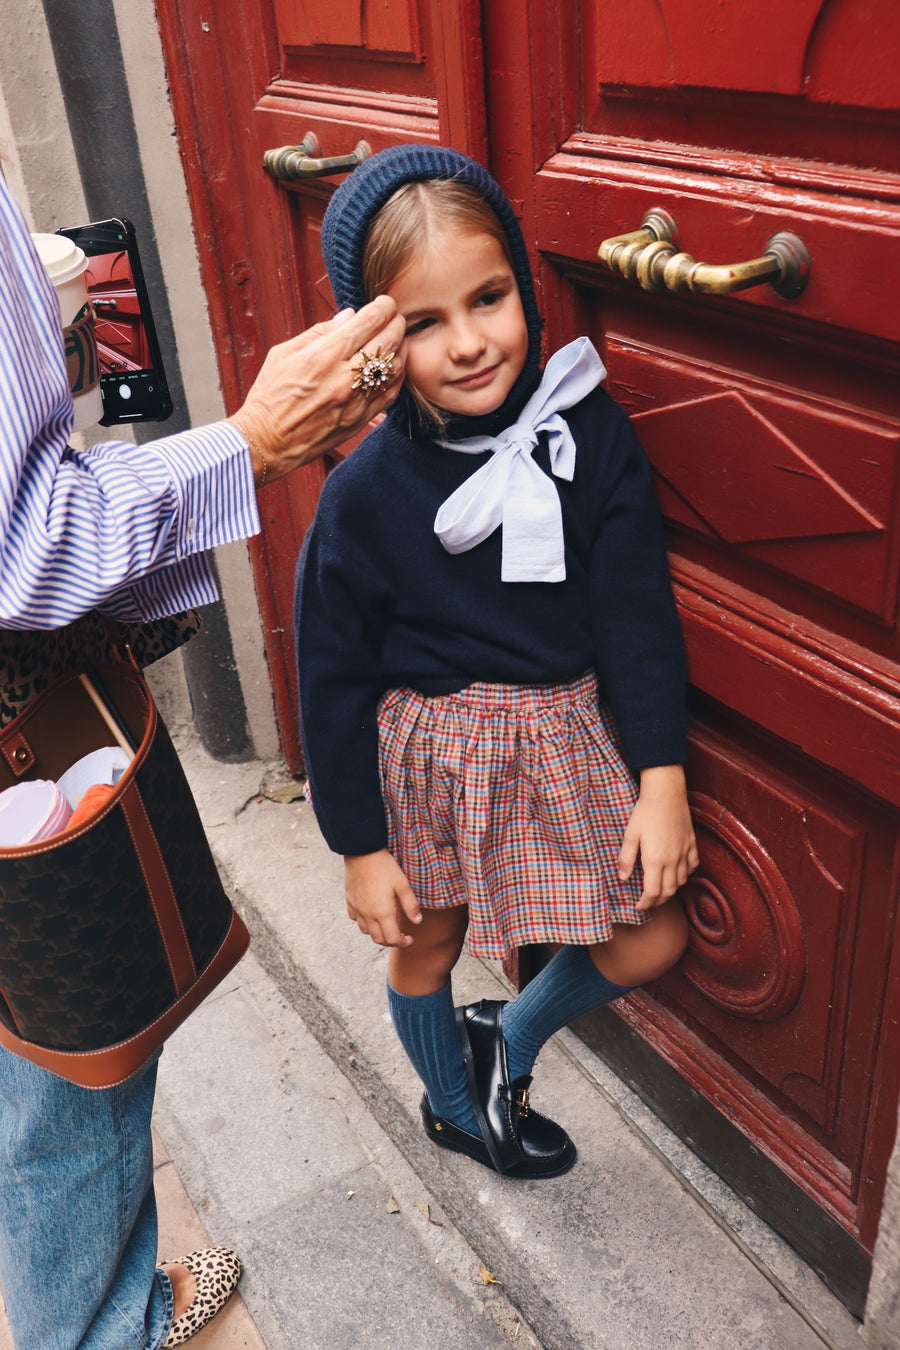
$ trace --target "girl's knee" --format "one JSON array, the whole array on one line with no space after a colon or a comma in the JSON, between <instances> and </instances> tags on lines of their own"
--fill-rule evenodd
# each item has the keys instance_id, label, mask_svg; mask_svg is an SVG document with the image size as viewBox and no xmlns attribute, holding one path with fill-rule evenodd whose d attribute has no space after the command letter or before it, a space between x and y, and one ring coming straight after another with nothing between
<instances>
[{"instance_id":1,"label":"girl's knee","mask_svg":"<svg viewBox=\"0 0 900 1350\"><path fill-rule=\"evenodd\" d=\"M427 934L428 949L435 959L446 966L448 973L455 965L462 951L468 926L467 911L455 909L448 912L446 918L442 915L443 922L431 926ZM417 936L414 932L414 941Z\"/></svg>"},{"instance_id":2,"label":"girl's knee","mask_svg":"<svg viewBox=\"0 0 900 1350\"><path fill-rule=\"evenodd\" d=\"M651 911L651 918L640 931L645 940L642 945L647 964L647 971L640 982L643 983L660 977L678 963L686 950L689 937L689 926L681 900L674 899Z\"/></svg>"},{"instance_id":3,"label":"girl's knee","mask_svg":"<svg viewBox=\"0 0 900 1350\"><path fill-rule=\"evenodd\" d=\"M690 933L690 927L683 905L680 900L671 900L662 908L666 914L669 931L667 935L669 947L670 965L677 964L687 949Z\"/></svg>"},{"instance_id":4,"label":"girl's knee","mask_svg":"<svg viewBox=\"0 0 900 1350\"><path fill-rule=\"evenodd\" d=\"M606 943L596 945L592 950L592 957L596 966L607 979L624 987L634 987L659 978L679 962L687 946L689 935L689 925L680 901L672 900L652 911L649 920L641 926L619 925L615 927L613 937Z\"/></svg>"},{"instance_id":5,"label":"girl's knee","mask_svg":"<svg viewBox=\"0 0 900 1350\"><path fill-rule=\"evenodd\" d=\"M398 992L410 994L435 992L446 983L461 953L467 929L468 917L467 907L462 906L443 910L423 909L423 923L408 928L414 942L408 947L392 949L389 960L389 978L392 985Z\"/></svg>"}]
</instances>

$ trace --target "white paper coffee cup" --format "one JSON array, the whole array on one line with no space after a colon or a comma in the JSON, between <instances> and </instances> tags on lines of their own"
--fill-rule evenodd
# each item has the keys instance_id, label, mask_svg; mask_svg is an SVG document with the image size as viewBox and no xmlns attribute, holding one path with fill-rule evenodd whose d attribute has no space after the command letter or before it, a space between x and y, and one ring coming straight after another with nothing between
<instances>
[{"instance_id":1,"label":"white paper coffee cup","mask_svg":"<svg viewBox=\"0 0 900 1350\"><path fill-rule=\"evenodd\" d=\"M54 287L60 309L68 376L75 409L74 431L96 424L103 415L103 404L99 385L100 371L94 324L94 312L89 304L85 273L89 264L83 250L67 237L55 234L36 233L31 236L48 276Z\"/></svg>"}]
</instances>

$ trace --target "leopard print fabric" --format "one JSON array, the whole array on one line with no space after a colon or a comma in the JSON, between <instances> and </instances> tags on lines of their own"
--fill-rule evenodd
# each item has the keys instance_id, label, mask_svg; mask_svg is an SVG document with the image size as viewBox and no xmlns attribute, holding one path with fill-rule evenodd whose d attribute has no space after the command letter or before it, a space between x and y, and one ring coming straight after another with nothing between
<instances>
[{"instance_id":1,"label":"leopard print fabric","mask_svg":"<svg viewBox=\"0 0 900 1350\"><path fill-rule=\"evenodd\" d=\"M127 625L114 623L94 611L66 627L47 631L0 630L0 727L15 718L33 698L64 672L85 662L100 665L112 663L117 659L114 640L122 647L128 643L139 665L144 667L177 649L198 631L201 621L196 611L191 610L159 620Z\"/></svg>"},{"instance_id":2,"label":"leopard print fabric","mask_svg":"<svg viewBox=\"0 0 900 1350\"><path fill-rule=\"evenodd\" d=\"M186 1311L174 1321L163 1345L163 1350L181 1345L200 1330L222 1309L238 1283L242 1270L241 1261L231 1249L221 1247L194 1252L171 1263L186 1265L195 1276L197 1288L194 1299Z\"/></svg>"}]
</instances>

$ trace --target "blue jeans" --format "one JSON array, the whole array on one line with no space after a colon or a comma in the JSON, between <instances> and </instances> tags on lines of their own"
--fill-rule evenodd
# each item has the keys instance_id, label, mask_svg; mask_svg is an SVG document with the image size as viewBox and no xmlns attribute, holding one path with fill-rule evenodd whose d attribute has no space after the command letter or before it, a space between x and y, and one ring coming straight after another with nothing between
<instances>
[{"instance_id":1,"label":"blue jeans","mask_svg":"<svg viewBox=\"0 0 900 1350\"><path fill-rule=\"evenodd\" d=\"M172 1325L172 1287L165 1273L156 1269L157 1219L153 1188L150 1122L156 1079L156 1059L117 1088L96 1091L80 1088L0 1048L0 1281L17 1350L158 1350Z\"/></svg>"}]
</instances>

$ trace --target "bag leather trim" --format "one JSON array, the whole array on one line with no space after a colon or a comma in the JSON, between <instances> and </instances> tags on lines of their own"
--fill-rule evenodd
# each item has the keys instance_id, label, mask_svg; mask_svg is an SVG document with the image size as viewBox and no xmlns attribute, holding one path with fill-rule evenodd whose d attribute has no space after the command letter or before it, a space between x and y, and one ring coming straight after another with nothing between
<instances>
[{"instance_id":1,"label":"bag leather trim","mask_svg":"<svg viewBox=\"0 0 900 1350\"><path fill-rule=\"evenodd\" d=\"M141 868L166 954L176 995L180 996L196 978L196 966L167 868L145 808L136 782L132 779L122 796L120 802Z\"/></svg>"}]
</instances>

